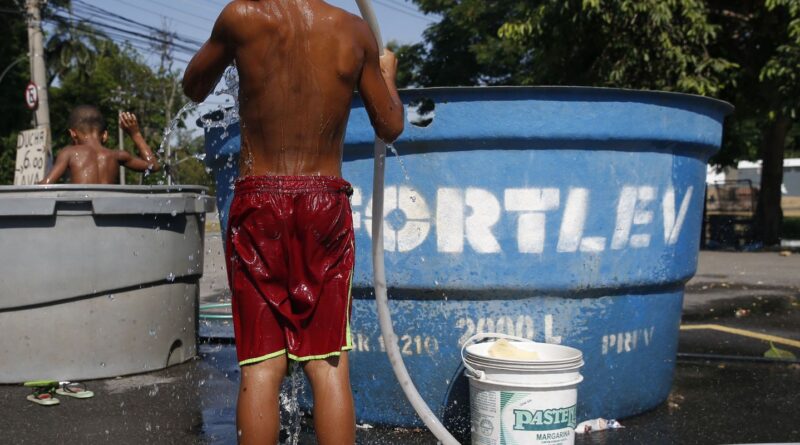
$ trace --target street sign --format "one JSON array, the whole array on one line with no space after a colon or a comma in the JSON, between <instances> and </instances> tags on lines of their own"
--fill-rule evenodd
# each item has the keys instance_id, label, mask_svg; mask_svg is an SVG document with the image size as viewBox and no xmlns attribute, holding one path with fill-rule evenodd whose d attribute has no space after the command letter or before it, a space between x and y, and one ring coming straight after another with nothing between
<instances>
[{"instance_id":1,"label":"street sign","mask_svg":"<svg viewBox=\"0 0 800 445\"><path fill-rule=\"evenodd\" d=\"M27 107L32 110L37 109L39 100L38 92L38 88L36 84L32 82L28 82L30 83L26 86L25 93L25 99Z\"/></svg>"},{"instance_id":2,"label":"street sign","mask_svg":"<svg viewBox=\"0 0 800 445\"><path fill-rule=\"evenodd\" d=\"M37 183L44 178L47 165L47 160L49 153L46 148L47 146L47 133L44 128L23 131L19 134L17 142L17 152L14 185L32 185Z\"/></svg>"}]
</instances>

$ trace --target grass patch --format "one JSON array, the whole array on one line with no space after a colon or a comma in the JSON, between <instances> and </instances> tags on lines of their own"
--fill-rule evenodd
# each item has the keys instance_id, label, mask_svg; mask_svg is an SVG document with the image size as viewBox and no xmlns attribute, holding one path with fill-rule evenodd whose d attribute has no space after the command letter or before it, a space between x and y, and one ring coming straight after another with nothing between
<instances>
[{"instance_id":1,"label":"grass patch","mask_svg":"<svg viewBox=\"0 0 800 445\"><path fill-rule=\"evenodd\" d=\"M783 222L781 233L783 239L800 239L800 217L784 217Z\"/></svg>"}]
</instances>

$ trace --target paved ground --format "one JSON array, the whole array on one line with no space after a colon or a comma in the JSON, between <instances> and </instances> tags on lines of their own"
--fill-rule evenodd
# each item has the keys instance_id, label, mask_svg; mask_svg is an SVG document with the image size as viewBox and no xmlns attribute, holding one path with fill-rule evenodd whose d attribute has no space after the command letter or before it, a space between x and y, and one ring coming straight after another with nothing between
<instances>
[{"instance_id":1,"label":"paved ground","mask_svg":"<svg viewBox=\"0 0 800 445\"><path fill-rule=\"evenodd\" d=\"M576 444L684 444L786 442L800 442L800 425L797 404L800 393L800 363L763 361L763 353L769 348L768 335L779 336L778 347L800 355L800 254L785 256L775 253L702 252L697 276L688 284L683 325L703 328L681 331L678 364L670 400L651 412L621 421L627 428L579 437ZM234 408L239 375L231 343L224 341L209 341L201 345L199 359L163 371L89 383L98 396L87 400L64 399L59 406L44 408L26 402L27 389L20 386L0 386L0 442L29 444L52 443L174 444L195 443L231 444L235 442ZM226 300L224 272L219 235L209 234L206 247L206 274L201 285L204 304ZM435 440L427 432L377 428L359 430L359 444L435 444ZM300 444L316 443L306 424L300 438ZM744 329L744 333L729 333L718 327Z\"/></svg>"}]
</instances>

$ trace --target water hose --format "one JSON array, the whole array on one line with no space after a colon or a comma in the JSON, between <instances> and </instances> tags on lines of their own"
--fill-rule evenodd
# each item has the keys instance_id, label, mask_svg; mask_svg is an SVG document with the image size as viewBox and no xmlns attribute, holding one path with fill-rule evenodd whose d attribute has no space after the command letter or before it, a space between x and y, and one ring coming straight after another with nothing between
<instances>
[{"instance_id":1,"label":"water hose","mask_svg":"<svg viewBox=\"0 0 800 445\"><path fill-rule=\"evenodd\" d=\"M412 381L403 360L398 343L398 339L393 329L393 324L388 304L387 289L384 262L383 218L384 210L384 178L386 147L385 143L376 137L374 145L374 171L372 213L372 239L373 281L380 327L389 360L399 383L408 400L426 426L443 445L459 445L459 443L442 424L420 395ZM383 53L383 42L375 14L370 0L355 0L358 6L362 16L371 29L377 41L379 49Z\"/></svg>"}]
</instances>

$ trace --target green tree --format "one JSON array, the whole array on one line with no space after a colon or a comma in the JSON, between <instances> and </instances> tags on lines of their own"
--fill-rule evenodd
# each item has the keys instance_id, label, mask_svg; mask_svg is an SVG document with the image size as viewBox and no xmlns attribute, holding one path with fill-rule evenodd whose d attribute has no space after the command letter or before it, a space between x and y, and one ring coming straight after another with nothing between
<instances>
[{"instance_id":1,"label":"green tree","mask_svg":"<svg viewBox=\"0 0 800 445\"><path fill-rule=\"evenodd\" d=\"M414 0L423 11L440 14L443 18L425 31L426 47L405 47L403 51L422 52L423 62L411 82L423 85L531 85L536 84L609 86L668 90L707 94L715 94L724 83L726 73L734 67L729 61L709 55L708 46L720 28L708 21L705 2L698 0L541 0L537 1L465 0L459 2L440 0Z\"/></svg>"},{"instance_id":2,"label":"green tree","mask_svg":"<svg viewBox=\"0 0 800 445\"><path fill-rule=\"evenodd\" d=\"M541 0L519 1L487 0L412 0L425 12L438 14L443 18L424 32L425 43L395 48L399 55L410 60L400 66L399 81L405 86L484 85L583 85L676 91L722 97L738 105L735 117L727 121L723 149L714 161L729 165L739 159L765 159L756 221L759 238L766 244L776 244L781 223L780 192L783 152L797 142L797 130L800 83L800 0L752 0L737 2L722 0Z\"/></svg>"},{"instance_id":3,"label":"green tree","mask_svg":"<svg viewBox=\"0 0 800 445\"><path fill-rule=\"evenodd\" d=\"M30 125L32 115L26 107L23 98L23 91L30 78L30 72L28 60L28 47L27 26L21 9L15 0L0 0L0 23L0 27L3 31L3 37L0 41L0 96L0 184L8 184L13 182L16 151L16 135L19 130L26 128Z\"/></svg>"},{"instance_id":4,"label":"green tree","mask_svg":"<svg viewBox=\"0 0 800 445\"><path fill-rule=\"evenodd\" d=\"M800 0L777 0L734 2L715 0L710 2L713 20L723 28L718 40L711 50L738 64L739 68L731 73L730 87L723 91L723 97L737 106L733 119L728 120L723 150L717 160L727 164L737 159L762 159L763 163L756 219L757 237L768 246L779 242L783 216L781 206L781 185L783 181L783 162L785 153L798 145L797 135L800 131L800 78L797 73L800 68Z\"/></svg>"},{"instance_id":5,"label":"green tree","mask_svg":"<svg viewBox=\"0 0 800 445\"><path fill-rule=\"evenodd\" d=\"M53 143L55 151L70 144L67 128L67 120L71 108L79 104L92 104L98 106L106 118L110 137L108 147L118 147L117 117L119 110L130 110L138 115L143 136L155 149L160 145L163 131L182 103L187 101L178 87L180 73L174 67L171 43L173 35L165 29L156 36L162 44L152 47L160 56L155 67L148 66L141 54L131 46L117 44L87 23L63 19L69 12L69 0L53 0L43 12L53 26L45 29ZM0 60L18 61L0 81L0 183L8 184L13 182L17 134L30 126L31 114L25 107L22 93L29 77L28 48L25 16L17 0L0 0L0 24L7 33L0 41ZM198 160L182 163L180 174L188 180L208 183L204 168L197 166ZM126 177L128 183L163 183L164 175L160 172L143 178L139 173L129 172ZM192 170L193 174L184 174L183 170Z\"/></svg>"}]
</instances>

